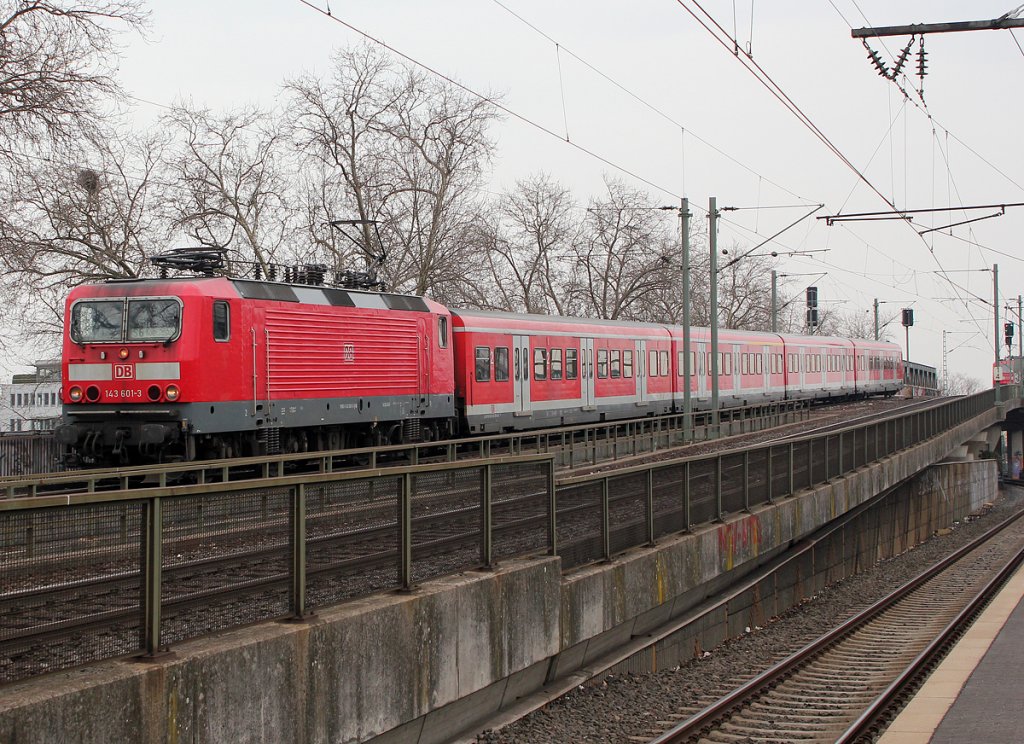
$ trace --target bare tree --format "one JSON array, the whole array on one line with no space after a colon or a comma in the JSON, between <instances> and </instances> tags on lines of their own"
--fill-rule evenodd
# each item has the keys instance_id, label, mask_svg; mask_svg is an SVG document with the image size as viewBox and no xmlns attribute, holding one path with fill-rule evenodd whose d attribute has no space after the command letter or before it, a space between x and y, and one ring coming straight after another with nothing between
<instances>
[{"instance_id":1,"label":"bare tree","mask_svg":"<svg viewBox=\"0 0 1024 744\"><path fill-rule=\"evenodd\" d=\"M161 198L166 188L157 179L164 142L158 137L111 136L91 143L88 151L59 149L53 158L26 160L3 176L0 186L8 195L8 206L0 212L0 265L3 269L4 308L8 321L31 330L56 329L62 310L61 301L69 288L81 282L142 276L147 270L147 256L160 251L167 231L161 216Z\"/></svg>"},{"instance_id":2,"label":"bare tree","mask_svg":"<svg viewBox=\"0 0 1024 744\"><path fill-rule=\"evenodd\" d=\"M862 339L874 339L874 319L871 312L854 310L846 311L836 307L819 307L819 325L815 331L816 335L826 335ZM879 340L892 341L892 324L899 315L893 312L880 317L879 328ZM800 324L797 328L803 332L805 306L802 301L804 295L799 295L800 303L794 303L794 311L792 318Z\"/></svg>"},{"instance_id":3,"label":"bare tree","mask_svg":"<svg viewBox=\"0 0 1024 744\"><path fill-rule=\"evenodd\" d=\"M49 141L67 141L85 132L96 132L100 104L118 98L122 92L113 78L116 25L140 31L147 19L138 0L84 0L74 3L57 0L0 0L0 155L10 160L19 150Z\"/></svg>"},{"instance_id":4,"label":"bare tree","mask_svg":"<svg viewBox=\"0 0 1024 744\"><path fill-rule=\"evenodd\" d=\"M287 192L289 177L284 172L280 150L282 141L276 121L271 115L253 108L219 115L187 105L178 105L163 119L168 128L181 135L180 142L168 159L169 173L178 187L171 190L170 206L175 225L201 246L228 248L230 259L258 263L266 273L267 264L279 258L286 260L282 250L292 229L294 211L290 206Z\"/></svg>"},{"instance_id":5,"label":"bare tree","mask_svg":"<svg viewBox=\"0 0 1024 744\"><path fill-rule=\"evenodd\" d=\"M621 181L605 178L606 196L591 200L578 242L574 247L573 270L579 277L583 310L587 315L608 319L652 320L650 301L667 280L663 257L667 253L671 238L665 223L648 196L642 191L630 189Z\"/></svg>"},{"instance_id":6,"label":"bare tree","mask_svg":"<svg viewBox=\"0 0 1024 744\"><path fill-rule=\"evenodd\" d=\"M162 243L157 236L164 231L155 201L163 189L154 182L164 142L159 138L114 137L96 142L89 152L64 152L53 160L33 160L30 165L11 172L4 187L12 196L8 210L0 215L0 260L8 273L18 276L21 283L40 288L68 286L81 282L116 277L141 276L147 256Z\"/></svg>"},{"instance_id":7,"label":"bare tree","mask_svg":"<svg viewBox=\"0 0 1024 744\"><path fill-rule=\"evenodd\" d=\"M518 182L514 189L501 196L491 218L484 217L478 232L480 247L487 257L493 277L493 299L490 306L521 312L571 315L577 312L579 291L570 268L571 249L580 231L580 224L570 192L545 174L536 174Z\"/></svg>"},{"instance_id":8,"label":"bare tree","mask_svg":"<svg viewBox=\"0 0 1024 744\"><path fill-rule=\"evenodd\" d=\"M406 65L399 65L374 48L363 46L338 53L330 82L309 76L289 81L293 138L303 153L321 164L323 176L332 183L313 187L313 193L338 195L339 200L324 218L351 217L360 221L359 244L367 260L380 253L373 224L379 229L389 259L382 272L390 285L418 293L430 292L439 298L459 296L465 273L481 273L486 267L485 257L469 252L479 206L475 192L494 148L486 130L496 116L494 106ZM336 245L321 238L312 240L325 251Z\"/></svg>"},{"instance_id":9,"label":"bare tree","mask_svg":"<svg viewBox=\"0 0 1024 744\"><path fill-rule=\"evenodd\" d=\"M726 252L726 260L720 263L718 279L719 284L718 299L720 321L725 328L763 331L771 329L771 278L772 258L764 255L744 255L744 250L735 244Z\"/></svg>"},{"instance_id":10,"label":"bare tree","mask_svg":"<svg viewBox=\"0 0 1024 744\"><path fill-rule=\"evenodd\" d=\"M945 395L970 395L983 389L983 383L978 379L962 373L955 372L950 374L948 379L941 381L940 387L943 391Z\"/></svg>"}]
</instances>

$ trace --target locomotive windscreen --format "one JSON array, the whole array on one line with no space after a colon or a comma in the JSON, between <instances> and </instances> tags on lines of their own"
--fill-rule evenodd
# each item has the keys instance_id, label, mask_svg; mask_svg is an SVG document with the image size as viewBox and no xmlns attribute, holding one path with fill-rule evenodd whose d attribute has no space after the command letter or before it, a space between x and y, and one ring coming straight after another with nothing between
<instances>
[{"instance_id":1,"label":"locomotive windscreen","mask_svg":"<svg viewBox=\"0 0 1024 744\"><path fill-rule=\"evenodd\" d=\"M70 334L72 340L78 343L97 342L116 342L121 341L124 299L110 300L80 301L72 306Z\"/></svg>"},{"instance_id":2,"label":"locomotive windscreen","mask_svg":"<svg viewBox=\"0 0 1024 744\"><path fill-rule=\"evenodd\" d=\"M71 339L77 343L132 342L164 342L176 338L180 330L181 312L180 302L173 298L121 298L114 300L93 300L76 302L72 307L70 333ZM125 321L127 305L127 324Z\"/></svg>"},{"instance_id":3,"label":"locomotive windscreen","mask_svg":"<svg viewBox=\"0 0 1024 744\"><path fill-rule=\"evenodd\" d=\"M180 305L175 299L128 299L127 341L168 341L177 336L180 325Z\"/></svg>"}]
</instances>

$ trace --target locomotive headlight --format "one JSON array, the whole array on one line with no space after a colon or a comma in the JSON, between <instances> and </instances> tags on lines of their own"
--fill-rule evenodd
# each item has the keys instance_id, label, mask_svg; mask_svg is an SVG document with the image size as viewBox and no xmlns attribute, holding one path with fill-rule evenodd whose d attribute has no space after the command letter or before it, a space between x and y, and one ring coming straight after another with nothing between
<instances>
[{"instance_id":1,"label":"locomotive headlight","mask_svg":"<svg viewBox=\"0 0 1024 744\"><path fill-rule=\"evenodd\" d=\"M129 352L127 348L121 348L118 353L119 358L122 360L126 360L129 356Z\"/></svg>"},{"instance_id":2,"label":"locomotive headlight","mask_svg":"<svg viewBox=\"0 0 1024 744\"><path fill-rule=\"evenodd\" d=\"M72 386L68 391L68 396L70 401L74 403L81 402L83 395L83 391L81 387L77 386Z\"/></svg>"},{"instance_id":3,"label":"locomotive headlight","mask_svg":"<svg viewBox=\"0 0 1024 744\"><path fill-rule=\"evenodd\" d=\"M167 386L165 393L167 400L173 402L177 400L180 396L180 391L177 385L172 384Z\"/></svg>"}]
</instances>

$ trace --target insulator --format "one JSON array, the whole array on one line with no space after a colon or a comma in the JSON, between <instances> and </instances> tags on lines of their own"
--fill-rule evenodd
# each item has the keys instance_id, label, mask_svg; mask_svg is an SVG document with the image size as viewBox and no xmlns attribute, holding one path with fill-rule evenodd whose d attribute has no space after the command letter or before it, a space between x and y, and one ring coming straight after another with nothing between
<instances>
[{"instance_id":1,"label":"insulator","mask_svg":"<svg viewBox=\"0 0 1024 744\"><path fill-rule=\"evenodd\" d=\"M874 65L879 75L885 77L889 77L889 73L887 67L875 51L869 49L869 53L868 55L869 59Z\"/></svg>"},{"instance_id":2,"label":"insulator","mask_svg":"<svg viewBox=\"0 0 1024 744\"><path fill-rule=\"evenodd\" d=\"M276 281L277 277L277 266L274 264L269 264L267 268L267 276L268 280L272 281Z\"/></svg>"},{"instance_id":3,"label":"insulator","mask_svg":"<svg viewBox=\"0 0 1024 744\"><path fill-rule=\"evenodd\" d=\"M899 75L903 68L908 58L915 40L913 35L908 43L901 52L893 70L892 75L893 79Z\"/></svg>"},{"instance_id":4,"label":"insulator","mask_svg":"<svg viewBox=\"0 0 1024 744\"><path fill-rule=\"evenodd\" d=\"M863 40L863 45L867 52L869 59L875 67L879 75L888 78L890 77L889 72L886 65L875 51L868 45L866 40Z\"/></svg>"},{"instance_id":5,"label":"insulator","mask_svg":"<svg viewBox=\"0 0 1024 744\"><path fill-rule=\"evenodd\" d=\"M261 263L257 262L254 265L254 279L257 281L261 280L261 273L262 275L261 267Z\"/></svg>"},{"instance_id":6,"label":"insulator","mask_svg":"<svg viewBox=\"0 0 1024 744\"><path fill-rule=\"evenodd\" d=\"M924 48L924 40L922 36L919 47L917 60L918 64L918 75L921 79L926 75L927 65L927 54Z\"/></svg>"}]
</instances>

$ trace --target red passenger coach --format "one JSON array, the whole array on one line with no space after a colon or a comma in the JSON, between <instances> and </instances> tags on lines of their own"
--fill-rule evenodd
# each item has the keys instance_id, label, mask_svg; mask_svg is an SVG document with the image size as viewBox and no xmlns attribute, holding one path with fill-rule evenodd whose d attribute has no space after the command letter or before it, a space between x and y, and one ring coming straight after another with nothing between
<instances>
[{"instance_id":1,"label":"red passenger coach","mask_svg":"<svg viewBox=\"0 0 1024 744\"><path fill-rule=\"evenodd\" d=\"M315 286L304 286L221 278L114 281L75 289L67 301L63 367L65 415L57 437L84 457L97 461L209 457L293 451L449 435L454 408L450 316L445 308L425 298Z\"/></svg>"},{"instance_id":2,"label":"red passenger coach","mask_svg":"<svg viewBox=\"0 0 1024 744\"><path fill-rule=\"evenodd\" d=\"M472 433L494 432L635 417L672 411L673 400L672 340L666 327L648 324L461 310L452 312L456 353L455 389L465 427Z\"/></svg>"},{"instance_id":3,"label":"red passenger coach","mask_svg":"<svg viewBox=\"0 0 1024 744\"><path fill-rule=\"evenodd\" d=\"M904 375L903 362L899 346L882 341L854 340L855 354L856 376L858 391L866 395L891 394L899 391L902 386Z\"/></svg>"}]
</instances>

